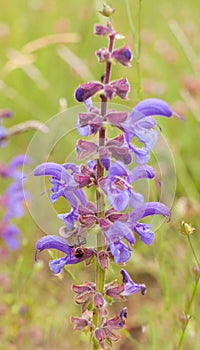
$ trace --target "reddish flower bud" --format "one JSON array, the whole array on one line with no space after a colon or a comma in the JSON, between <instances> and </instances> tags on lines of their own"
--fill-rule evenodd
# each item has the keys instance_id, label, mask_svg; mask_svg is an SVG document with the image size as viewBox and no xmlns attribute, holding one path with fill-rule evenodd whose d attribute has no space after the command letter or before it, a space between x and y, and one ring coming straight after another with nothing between
<instances>
[{"instance_id":1,"label":"reddish flower bud","mask_svg":"<svg viewBox=\"0 0 200 350\"><path fill-rule=\"evenodd\" d=\"M98 261L100 265L103 270L107 270L109 266L109 254L105 251L100 251L98 254Z\"/></svg>"},{"instance_id":2,"label":"reddish flower bud","mask_svg":"<svg viewBox=\"0 0 200 350\"><path fill-rule=\"evenodd\" d=\"M87 282L81 285L72 285L72 289L75 293L79 294L83 293L87 291L95 291L95 284L91 282Z\"/></svg>"},{"instance_id":3,"label":"reddish flower bud","mask_svg":"<svg viewBox=\"0 0 200 350\"><path fill-rule=\"evenodd\" d=\"M97 309L99 309L103 307L104 303L104 299L102 295L103 294L97 293L96 293L94 297L94 304Z\"/></svg>"},{"instance_id":4,"label":"reddish flower bud","mask_svg":"<svg viewBox=\"0 0 200 350\"><path fill-rule=\"evenodd\" d=\"M108 49L104 48L99 49L101 50L96 51L96 55L98 58L98 62L101 63L107 62L110 58L110 51L109 53Z\"/></svg>"},{"instance_id":5,"label":"reddish flower bud","mask_svg":"<svg viewBox=\"0 0 200 350\"><path fill-rule=\"evenodd\" d=\"M85 319L80 317L76 317L72 316L71 319L71 321L74 325L74 329L79 330L81 330L87 326L88 326L88 321Z\"/></svg>"},{"instance_id":6,"label":"reddish flower bud","mask_svg":"<svg viewBox=\"0 0 200 350\"><path fill-rule=\"evenodd\" d=\"M115 11L115 9L105 3L104 2L102 10L99 11L99 13L106 17L108 17L112 16L112 15Z\"/></svg>"},{"instance_id":7,"label":"reddish flower bud","mask_svg":"<svg viewBox=\"0 0 200 350\"><path fill-rule=\"evenodd\" d=\"M111 82L110 85L114 90L114 91L119 97L123 99L127 99L130 88L128 81L126 78L122 78L122 79L115 81Z\"/></svg>"},{"instance_id":8,"label":"reddish flower bud","mask_svg":"<svg viewBox=\"0 0 200 350\"><path fill-rule=\"evenodd\" d=\"M107 338L107 336L104 328L97 328L95 331L95 336L98 342L101 343Z\"/></svg>"},{"instance_id":9,"label":"reddish flower bud","mask_svg":"<svg viewBox=\"0 0 200 350\"><path fill-rule=\"evenodd\" d=\"M82 84L81 84L75 92L75 97L78 102L83 102L88 99L88 98L92 96L102 89L103 89L103 85L101 83L95 82L88 82L90 83Z\"/></svg>"},{"instance_id":10,"label":"reddish flower bud","mask_svg":"<svg viewBox=\"0 0 200 350\"><path fill-rule=\"evenodd\" d=\"M107 295L113 298L114 299L123 299L122 295L121 294L124 290L124 284L121 284L117 286L112 286L107 288L106 291L106 295Z\"/></svg>"},{"instance_id":11,"label":"reddish flower bud","mask_svg":"<svg viewBox=\"0 0 200 350\"><path fill-rule=\"evenodd\" d=\"M112 58L118 62L125 66L130 66L130 62L132 59L132 53L128 47L126 46L123 47L118 49L117 49L112 52L111 57Z\"/></svg>"},{"instance_id":12,"label":"reddish flower bud","mask_svg":"<svg viewBox=\"0 0 200 350\"><path fill-rule=\"evenodd\" d=\"M91 326L92 322L93 313L91 311L87 310L82 314L82 317L76 317L72 316L71 319L72 323L74 324L74 328L77 330L81 330L86 327L89 326Z\"/></svg>"},{"instance_id":13,"label":"reddish flower bud","mask_svg":"<svg viewBox=\"0 0 200 350\"><path fill-rule=\"evenodd\" d=\"M80 138L77 143L76 148L78 155L78 159L82 159L92 154L93 153L97 152L98 146L97 147L96 143L82 140Z\"/></svg>"},{"instance_id":14,"label":"reddish flower bud","mask_svg":"<svg viewBox=\"0 0 200 350\"><path fill-rule=\"evenodd\" d=\"M107 98L111 100L113 96L113 95L115 92L114 86L113 88L110 84L106 84L104 87L104 93Z\"/></svg>"},{"instance_id":15,"label":"reddish flower bud","mask_svg":"<svg viewBox=\"0 0 200 350\"><path fill-rule=\"evenodd\" d=\"M97 23L94 27L94 34L97 35L101 35L106 36L112 34L113 30L111 26L105 26L98 24Z\"/></svg>"}]
</instances>

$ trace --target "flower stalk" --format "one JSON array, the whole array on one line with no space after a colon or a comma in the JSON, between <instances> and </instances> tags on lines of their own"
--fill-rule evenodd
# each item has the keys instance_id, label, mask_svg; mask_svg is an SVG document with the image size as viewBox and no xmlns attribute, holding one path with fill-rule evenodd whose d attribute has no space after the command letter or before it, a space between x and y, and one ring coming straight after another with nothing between
<instances>
[{"instance_id":1,"label":"flower stalk","mask_svg":"<svg viewBox=\"0 0 200 350\"><path fill-rule=\"evenodd\" d=\"M50 176L51 188L50 200L53 204L62 196L71 206L70 212L57 215L64 222L64 226L60 228L59 232L62 237L55 235L45 236L38 241L36 247L37 251L56 249L66 254L60 258L51 260L49 265L54 274L59 274L66 265L95 261L95 282L87 281L82 284L72 286L72 290L76 293L75 302L82 307L80 317L72 316L71 320L75 329L88 331L90 335L90 346L93 350L104 349L113 349L113 344L120 339L119 330L124 328L128 315L127 307L122 308L114 317L109 318L108 304L138 292L144 295L146 288L144 284L135 283L125 269L121 270L122 279L121 283L116 279L106 284L106 274L110 261L124 265L131 257L136 240L135 234L139 236L140 240L149 245L154 241L154 234L150 225L139 221L148 216L161 215L166 218L170 216L170 211L163 203L155 202L146 202L143 195L134 191L133 183L139 179L152 180L156 175L152 167L147 164L150 158L150 152L157 142L158 134L157 124L153 116L161 116L169 118L175 113L165 101L153 98L139 102L130 113L113 109L108 110L108 102L116 96L124 100L128 98L130 87L128 80L124 77L114 81L110 81L112 62L130 67L133 54L127 45L114 49L114 41L124 37L116 32L109 20L106 25L96 24L93 31L96 36L107 36L109 41L108 48L101 48L95 53L99 63L105 63L105 73L101 81L92 81L79 85L75 92L75 97L78 102L85 104L86 111L78 114L77 129L81 136L97 135L98 139L87 140L79 139L76 145L77 157L79 161L87 158L86 162L80 165L72 163L59 164L51 162L38 165L34 171L34 176ZM116 128L118 134L113 138L109 139L105 132L107 123ZM95 191L95 201L90 203L84 190L93 186ZM93 232L97 232L95 247L86 247L87 240ZM92 105L92 97L96 94L100 95L101 105L99 109ZM102 14L107 17L113 14L114 10L104 4ZM140 147L135 143L135 139L141 143ZM132 160L137 164L133 169ZM140 46L136 50L140 56Z\"/></svg>"},{"instance_id":2,"label":"flower stalk","mask_svg":"<svg viewBox=\"0 0 200 350\"><path fill-rule=\"evenodd\" d=\"M97 160L97 180L96 195L97 211L97 215L99 219L104 218L105 214L104 207L105 209L104 196L103 191L99 189L99 184L98 186L99 179L103 178L104 174L104 169L101 162L99 154L99 158ZM96 284L96 292L103 293L105 281L105 270L101 266L96 257L96 278L95 276ZM105 249L105 239L100 229L97 235L97 252L104 251ZM99 148L105 145L106 132L105 127L102 126L99 131ZM107 109L107 97L103 95L101 97L101 114L103 118L106 115ZM111 62L106 62L106 71L104 79L105 84L109 83L111 72ZM99 313L95 310L93 320L94 325L93 327L94 329L100 327L101 323L101 319ZM111 53L113 49L114 41L114 35L109 36L109 44L108 51ZM99 345L93 336L93 350L99 349Z\"/></svg>"},{"instance_id":3,"label":"flower stalk","mask_svg":"<svg viewBox=\"0 0 200 350\"><path fill-rule=\"evenodd\" d=\"M181 331L177 348L177 350L180 350L182 346L184 338L186 333L187 327L192 316L191 313L192 307L195 301L196 294L197 292L200 279L200 263L193 246L191 238L191 234L195 231L195 228L190 224L188 224L183 221L182 220L181 227L181 233L185 235L186 235L192 254L197 265L197 267L195 267L193 271L195 274L195 281L193 287L191 296L189 300L182 318L181 318L183 325L183 327Z\"/></svg>"}]
</instances>

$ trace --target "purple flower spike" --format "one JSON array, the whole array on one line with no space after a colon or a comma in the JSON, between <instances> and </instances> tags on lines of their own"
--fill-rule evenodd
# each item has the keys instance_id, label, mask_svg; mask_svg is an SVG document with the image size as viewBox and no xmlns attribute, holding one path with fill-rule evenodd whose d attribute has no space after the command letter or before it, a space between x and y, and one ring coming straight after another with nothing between
<instances>
[{"instance_id":1,"label":"purple flower spike","mask_svg":"<svg viewBox=\"0 0 200 350\"><path fill-rule=\"evenodd\" d=\"M83 253L80 257L76 257L74 253L74 249L77 249L68 245L66 241L62 238L57 236L51 235L42 238L38 241L36 247L36 251L41 251L47 249L55 249L65 253L66 255L67 256L54 260L50 261L49 265L51 270L56 274L60 273L62 269L65 265L72 264L76 264L85 260L96 254L95 249L83 248Z\"/></svg>"},{"instance_id":2,"label":"purple flower spike","mask_svg":"<svg viewBox=\"0 0 200 350\"><path fill-rule=\"evenodd\" d=\"M123 269L120 271L123 277L123 280L122 280L125 285L124 290L121 294L123 296L129 296L129 295L137 293L139 290L143 296L144 295L146 291L146 286L143 284L138 284L133 281L127 272Z\"/></svg>"},{"instance_id":3,"label":"purple flower spike","mask_svg":"<svg viewBox=\"0 0 200 350\"><path fill-rule=\"evenodd\" d=\"M111 56L112 58L120 63L125 66L130 66L130 62L132 59L132 53L130 49L126 46L123 47L118 49L117 49L113 51Z\"/></svg>"},{"instance_id":4,"label":"purple flower spike","mask_svg":"<svg viewBox=\"0 0 200 350\"><path fill-rule=\"evenodd\" d=\"M88 82L90 83L82 84L78 87L78 88L75 93L75 97L78 102L83 102L94 95L99 91L103 89L103 85L97 82Z\"/></svg>"}]
</instances>

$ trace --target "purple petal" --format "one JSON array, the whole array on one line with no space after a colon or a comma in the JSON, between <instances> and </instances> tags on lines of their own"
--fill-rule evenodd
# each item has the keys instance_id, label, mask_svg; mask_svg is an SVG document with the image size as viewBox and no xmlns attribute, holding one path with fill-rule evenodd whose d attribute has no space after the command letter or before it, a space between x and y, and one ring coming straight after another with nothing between
<instances>
[{"instance_id":1,"label":"purple petal","mask_svg":"<svg viewBox=\"0 0 200 350\"><path fill-rule=\"evenodd\" d=\"M80 121L78 119L77 123L76 128L77 126L78 133L82 136L89 136L91 133L91 127L89 125L83 126L80 125Z\"/></svg>"},{"instance_id":2,"label":"purple petal","mask_svg":"<svg viewBox=\"0 0 200 350\"><path fill-rule=\"evenodd\" d=\"M19 237L21 233L19 229L14 225L9 225L4 229L2 233L2 237L5 241L7 245L10 250L15 250L19 248L20 244Z\"/></svg>"},{"instance_id":3,"label":"purple petal","mask_svg":"<svg viewBox=\"0 0 200 350\"><path fill-rule=\"evenodd\" d=\"M154 232L150 230L151 225L147 224L140 223L136 222L138 223L134 224L133 229L140 237L141 241L148 245L152 244L152 243L154 240Z\"/></svg>"},{"instance_id":4,"label":"purple petal","mask_svg":"<svg viewBox=\"0 0 200 350\"><path fill-rule=\"evenodd\" d=\"M114 222L107 232L108 237L109 241L114 240L119 238L123 238L127 240L129 243L133 244L135 243L135 239L132 230L126 224L118 221Z\"/></svg>"},{"instance_id":5,"label":"purple petal","mask_svg":"<svg viewBox=\"0 0 200 350\"><path fill-rule=\"evenodd\" d=\"M69 213L62 214L58 214L57 217L65 222L65 224L68 230L72 230L76 221L78 220L78 213L77 209L74 208L73 207Z\"/></svg>"},{"instance_id":6,"label":"purple petal","mask_svg":"<svg viewBox=\"0 0 200 350\"><path fill-rule=\"evenodd\" d=\"M37 166L34 170L34 175L37 176L51 176L56 178L60 180L62 179L66 181L66 180L68 181L71 177L68 173L66 169L61 165L56 163L50 162L46 163L43 163Z\"/></svg>"},{"instance_id":7,"label":"purple petal","mask_svg":"<svg viewBox=\"0 0 200 350\"><path fill-rule=\"evenodd\" d=\"M131 143L129 146L130 150L134 153L135 157L135 160L137 164L144 164L149 162L150 156L150 150L147 148L146 147L140 148L136 146L132 146Z\"/></svg>"},{"instance_id":8,"label":"purple petal","mask_svg":"<svg viewBox=\"0 0 200 350\"><path fill-rule=\"evenodd\" d=\"M139 112L144 116L159 116L170 117L173 115L173 111L169 105L164 101L160 99L154 98L148 98L150 99L146 99L138 103L134 108L135 110Z\"/></svg>"},{"instance_id":9,"label":"purple petal","mask_svg":"<svg viewBox=\"0 0 200 350\"><path fill-rule=\"evenodd\" d=\"M31 160L30 159L30 158L25 155L21 154L22 155L17 155L17 156L13 158L9 164L9 168L12 170L15 170L15 168L20 167L21 167L25 164L29 164Z\"/></svg>"},{"instance_id":10,"label":"purple petal","mask_svg":"<svg viewBox=\"0 0 200 350\"><path fill-rule=\"evenodd\" d=\"M120 191L117 193L113 193L111 192L107 194L107 197L109 202L115 210L121 212L128 206L129 202L129 194L128 190L123 190L125 191Z\"/></svg>"},{"instance_id":11,"label":"purple petal","mask_svg":"<svg viewBox=\"0 0 200 350\"><path fill-rule=\"evenodd\" d=\"M170 217L170 210L164 204L157 202L149 202L140 207L135 210L130 215L130 221L134 222L144 217L154 215L161 215L166 217Z\"/></svg>"},{"instance_id":12,"label":"purple petal","mask_svg":"<svg viewBox=\"0 0 200 350\"><path fill-rule=\"evenodd\" d=\"M54 274L59 274L63 268L66 264L69 264L69 257L67 256L60 258L53 260L52 259L49 263L49 266L51 270Z\"/></svg>"},{"instance_id":13,"label":"purple petal","mask_svg":"<svg viewBox=\"0 0 200 350\"><path fill-rule=\"evenodd\" d=\"M129 177L131 183L139 179L146 178L151 179L155 177L155 173L152 167L151 167L147 165L142 165L144 166L138 166L136 167L130 172Z\"/></svg>"},{"instance_id":14,"label":"purple petal","mask_svg":"<svg viewBox=\"0 0 200 350\"><path fill-rule=\"evenodd\" d=\"M127 296L135 293L139 291L141 291L141 294L144 295L146 290L146 286L143 284L138 284L133 281L129 275L126 270L123 269L120 271L123 277L123 283L125 283L125 287L123 292L120 294L123 296Z\"/></svg>"},{"instance_id":15,"label":"purple petal","mask_svg":"<svg viewBox=\"0 0 200 350\"><path fill-rule=\"evenodd\" d=\"M120 162L114 162L110 168L108 174L108 178L111 178L116 176L120 177L121 176L127 176L127 170L125 166Z\"/></svg>"},{"instance_id":16,"label":"purple petal","mask_svg":"<svg viewBox=\"0 0 200 350\"><path fill-rule=\"evenodd\" d=\"M119 241L115 243L111 242L110 246L111 252L114 257L115 263L123 263L129 260L131 256L131 252L129 247L123 242L121 241Z\"/></svg>"},{"instance_id":17,"label":"purple petal","mask_svg":"<svg viewBox=\"0 0 200 350\"><path fill-rule=\"evenodd\" d=\"M66 242L63 238L53 235L50 235L42 237L36 244L36 249L37 251L41 251L45 249L56 249L63 252L67 254L72 253L73 255L73 249L69 246L68 246Z\"/></svg>"},{"instance_id":18,"label":"purple petal","mask_svg":"<svg viewBox=\"0 0 200 350\"><path fill-rule=\"evenodd\" d=\"M132 190L130 192L129 203L131 207L135 209L141 207L142 203L143 205L144 199L144 198L142 194L141 193L137 193Z\"/></svg>"}]
</instances>

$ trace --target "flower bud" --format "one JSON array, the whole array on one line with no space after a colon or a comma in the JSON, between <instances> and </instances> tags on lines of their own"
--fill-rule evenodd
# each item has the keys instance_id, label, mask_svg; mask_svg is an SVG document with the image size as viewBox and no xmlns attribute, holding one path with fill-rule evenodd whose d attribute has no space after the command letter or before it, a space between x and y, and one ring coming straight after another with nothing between
<instances>
[{"instance_id":1,"label":"flower bud","mask_svg":"<svg viewBox=\"0 0 200 350\"><path fill-rule=\"evenodd\" d=\"M117 286L111 286L106 289L106 295L107 295L113 298L114 299L122 299L123 297L122 298L121 294L124 290L124 284L121 284Z\"/></svg>"},{"instance_id":2,"label":"flower bud","mask_svg":"<svg viewBox=\"0 0 200 350\"><path fill-rule=\"evenodd\" d=\"M128 95L130 88L128 81L126 78L122 78L122 79L115 81L111 82L110 85L114 90L114 91L119 97L123 99L127 99L128 97Z\"/></svg>"},{"instance_id":3,"label":"flower bud","mask_svg":"<svg viewBox=\"0 0 200 350\"><path fill-rule=\"evenodd\" d=\"M104 16L107 17L113 16L112 15L115 11L115 9L114 9L110 6L105 3L104 2L102 10L97 11Z\"/></svg>"},{"instance_id":4,"label":"flower bud","mask_svg":"<svg viewBox=\"0 0 200 350\"><path fill-rule=\"evenodd\" d=\"M101 267L104 271L108 269L109 265L109 254L105 251L100 251L98 254L98 261Z\"/></svg>"},{"instance_id":5,"label":"flower bud","mask_svg":"<svg viewBox=\"0 0 200 350\"><path fill-rule=\"evenodd\" d=\"M98 146L97 147L96 143L83 140L79 139L77 143L76 148L78 155L78 159L82 159L92 154L93 153L97 152Z\"/></svg>"},{"instance_id":6,"label":"flower bud","mask_svg":"<svg viewBox=\"0 0 200 350\"><path fill-rule=\"evenodd\" d=\"M98 62L101 63L107 62L110 58L110 54L108 50L106 48L102 48L99 50L95 52L97 53L95 53L98 58Z\"/></svg>"},{"instance_id":7,"label":"flower bud","mask_svg":"<svg viewBox=\"0 0 200 350\"><path fill-rule=\"evenodd\" d=\"M71 321L74 325L74 329L79 330L81 330L87 326L88 326L88 321L85 319L80 317L76 317L72 316L71 319Z\"/></svg>"},{"instance_id":8,"label":"flower bud","mask_svg":"<svg viewBox=\"0 0 200 350\"><path fill-rule=\"evenodd\" d=\"M106 36L111 35L111 34L113 31L111 26L105 26L97 24L94 27L94 34L97 35L101 35Z\"/></svg>"},{"instance_id":9,"label":"flower bud","mask_svg":"<svg viewBox=\"0 0 200 350\"><path fill-rule=\"evenodd\" d=\"M103 294L97 293L96 293L94 297L94 302L95 308L99 309L103 307L104 303L104 299L102 295Z\"/></svg>"},{"instance_id":10,"label":"flower bud","mask_svg":"<svg viewBox=\"0 0 200 350\"><path fill-rule=\"evenodd\" d=\"M97 82L88 82L90 83L82 84L80 85L75 92L75 97L78 102L83 102L95 94L102 89L103 89L103 85Z\"/></svg>"},{"instance_id":11,"label":"flower bud","mask_svg":"<svg viewBox=\"0 0 200 350\"><path fill-rule=\"evenodd\" d=\"M117 49L112 52L111 57L112 58L120 63L125 66L130 66L130 62L132 59L132 53L128 46L124 46L124 47Z\"/></svg>"},{"instance_id":12,"label":"flower bud","mask_svg":"<svg viewBox=\"0 0 200 350\"><path fill-rule=\"evenodd\" d=\"M190 235L196 230L192 225L190 222L189 224L183 221L182 221L180 225L180 232L185 235L189 236Z\"/></svg>"},{"instance_id":13,"label":"flower bud","mask_svg":"<svg viewBox=\"0 0 200 350\"><path fill-rule=\"evenodd\" d=\"M81 330L86 327L89 326L91 326L92 322L93 313L91 311L87 310L84 313L83 311L82 317L76 317L72 316L71 319L72 323L74 324L74 328L77 330Z\"/></svg>"},{"instance_id":14,"label":"flower bud","mask_svg":"<svg viewBox=\"0 0 200 350\"><path fill-rule=\"evenodd\" d=\"M121 324L123 327L128 316L127 309L127 307L123 308L120 312L120 316L119 314L121 320Z\"/></svg>"}]
</instances>

